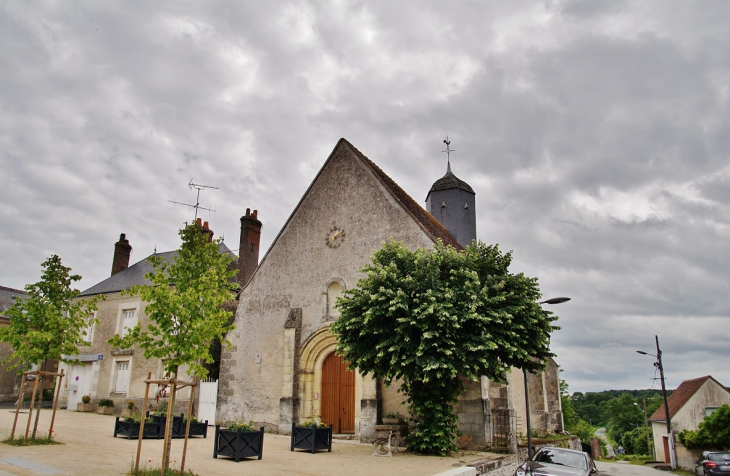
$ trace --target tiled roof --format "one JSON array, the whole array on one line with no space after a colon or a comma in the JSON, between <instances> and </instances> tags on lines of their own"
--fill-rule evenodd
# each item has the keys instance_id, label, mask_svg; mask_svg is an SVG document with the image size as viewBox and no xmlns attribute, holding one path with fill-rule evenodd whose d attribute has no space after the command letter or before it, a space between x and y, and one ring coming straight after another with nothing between
<instances>
[{"instance_id":1,"label":"tiled roof","mask_svg":"<svg viewBox=\"0 0 730 476\"><path fill-rule=\"evenodd\" d=\"M446 229L446 228L424 209L411 197L391 178L369 159L344 138L339 141L344 142L352 151L356 153L361 160L367 164L386 186L390 190L393 195L404 207L421 225L434 240L441 239L445 245L449 245L459 250L463 248L456 240Z\"/></svg>"},{"instance_id":2,"label":"tiled roof","mask_svg":"<svg viewBox=\"0 0 730 476\"><path fill-rule=\"evenodd\" d=\"M675 391L670 396L667 401L671 419L675 416L687 402L701 387L707 380L713 380L720 387L726 390L726 388L709 375L699 378L683 381ZM649 419L651 421L657 421L666 422L666 415L665 406L662 404Z\"/></svg>"},{"instance_id":3,"label":"tiled roof","mask_svg":"<svg viewBox=\"0 0 730 476\"><path fill-rule=\"evenodd\" d=\"M8 309L13 305L15 301L13 297L16 296L22 299L27 299L28 295L25 291L2 286L0 286L0 316L4 317L4 312Z\"/></svg>"},{"instance_id":4,"label":"tiled roof","mask_svg":"<svg viewBox=\"0 0 730 476\"><path fill-rule=\"evenodd\" d=\"M123 290L128 289L135 285L150 285L152 283L143 277L154 269L149 259L152 256L159 256L167 261L171 261L177 254L177 251L169 251L171 252L158 253L150 256L138 262L124 270L83 291L79 296L87 296L119 292ZM235 256L229 248L223 243L220 243L219 248L221 253L226 253L235 258Z\"/></svg>"}]
</instances>

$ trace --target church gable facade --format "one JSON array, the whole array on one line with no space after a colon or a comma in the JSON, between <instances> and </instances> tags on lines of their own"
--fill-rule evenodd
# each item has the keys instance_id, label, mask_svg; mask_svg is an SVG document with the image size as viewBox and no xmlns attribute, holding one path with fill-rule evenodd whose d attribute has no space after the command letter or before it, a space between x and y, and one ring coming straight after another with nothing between
<instances>
[{"instance_id":1,"label":"church gable facade","mask_svg":"<svg viewBox=\"0 0 730 476\"><path fill-rule=\"evenodd\" d=\"M388 389L377 379L347 370L342 359L334 354L336 340L329 330L329 324L339 317L333 303L343 291L352 288L363 275L360 270L385 240L397 239L411 248L432 247L437 240L460 249L460 245L445 228L410 197L388 176L347 141L341 139L277 236L239 296L234 329L228 336L233 348L222 352L216 421L252 420L274 432L289 433L292 424L313 419L333 425L335 433L356 433L364 442L373 439L380 415L391 411L404 413L403 396L396 392L397 383ZM518 397L502 392L483 381L473 383L457 410L470 443L484 447L491 438L489 405L483 405L490 394L503 396L505 406ZM514 434L514 411L506 418Z\"/></svg>"}]
</instances>

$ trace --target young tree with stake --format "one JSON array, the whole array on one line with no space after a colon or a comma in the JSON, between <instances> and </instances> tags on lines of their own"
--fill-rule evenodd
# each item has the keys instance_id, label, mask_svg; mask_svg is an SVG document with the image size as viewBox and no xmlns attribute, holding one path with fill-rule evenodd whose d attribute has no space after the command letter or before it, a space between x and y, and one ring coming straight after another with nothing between
<instances>
[{"instance_id":1,"label":"young tree with stake","mask_svg":"<svg viewBox=\"0 0 730 476\"><path fill-rule=\"evenodd\" d=\"M203 379L208 375L204 363L211 363L210 344L217 339L224 340L227 333L235 327L230 322L231 312L221 305L233 298L231 278L236 275L236 270L229 271L228 267L234 258L219 252L219 240L209 241L209 234L198 224L186 224L179 232L183 244L171 262L155 256L149 258L155 269L144 277L153 283L149 286L135 286L123 293L131 295L139 295L146 303L145 312L149 318L149 324L144 327L139 324L123 337L117 335L108 341L111 345L129 349L136 344L142 349L144 357L164 359L165 371L177 378L180 366L187 366L187 373ZM175 394L174 387L169 398L167 425L171 426ZM169 436L165 442L166 450L162 468L169 469L170 441Z\"/></svg>"},{"instance_id":2,"label":"young tree with stake","mask_svg":"<svg viewBox=\"0 0 730 476\"><path fill-rule=\"evenodd\" d=\"M88 326L97 322L92 317L97 301L104 298L100 296L85 300L75 300L81 292L71 287L74 282L81 280L81 275L71 275L71 268L63 266L59 255L53 255L41 264L43 270L41 280L33 284L25 286L28 296L25 300L18 299L6 313L10 320L9 326L0 328L0 342L7 342L13 349L9 357L1 363L9 365L9 369L28 364L37 365L41 371L55 370L46 368L46 361L55 360L72 364L80 362L73 357L79 355L78 346L87 344L84 339ZM32 435L36 435L39 413L37 412ZM42 375L39 380L42 389Z\"/></svg>"}]
</instances>

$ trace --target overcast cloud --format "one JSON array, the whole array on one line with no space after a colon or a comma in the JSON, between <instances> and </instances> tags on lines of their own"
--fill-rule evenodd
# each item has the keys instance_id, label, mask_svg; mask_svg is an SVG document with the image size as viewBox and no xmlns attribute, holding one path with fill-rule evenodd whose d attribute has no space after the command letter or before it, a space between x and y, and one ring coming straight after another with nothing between
<instances>
[{"instance_id":1,"label":"overcast cloud","mask_svg":"<svg viewBox=\"0 0 730 476\"><path fill-rule=\"evenodd\" d=\"M200 213L233 250L238 247L239 219L247 207L258 209L264 225L262 249L266 250L340 137L348 139L421 203L446 166L442 139L451 138L453 172L476 189L479 239L514 251L514 270L539 277L545 297L571 296L572 302L549 308L561 316L552 345L572 391L657 387L651 357L637 355L634 350L654 351L654 334L660 336L669 388L686 379L710 374L730 386L730 347L722 339L729 325L730 233L730 2L552 0L487 2L293 1L239 1L0 2L0 285L19 288L40 278L40 263L54 252L83 277L82 290L109 276L114 242L125 232L134 249L131 262L178 247L177 231L194 211L167 201L196 202L188 181L220 187L201 192L201 205L217 211Z\"/></svg>"}]
</instances>

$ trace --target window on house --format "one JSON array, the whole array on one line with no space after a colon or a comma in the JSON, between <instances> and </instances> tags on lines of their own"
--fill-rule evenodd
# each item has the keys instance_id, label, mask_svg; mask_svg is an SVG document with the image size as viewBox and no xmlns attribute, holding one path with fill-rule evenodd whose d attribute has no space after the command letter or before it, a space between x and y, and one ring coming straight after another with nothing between
<instances>
[{"instance_id":1,"label":"window on house","mask_svg":"<svg viewBox=\"0 0 730 476\"><path fill-rule=\"evenodd\" d=\"M122 326L121 337L125 336L135 327L136 323L136 310L134 309L123 310Z\"/></svg>"},{"instance_id":2,"label":"window on house","mask_svg":"<svg viewBox=\"0 0 730 476\"><path fill-rule=\"evenodd\" d=\"M712 415L718 408L717 406L714 406L710 407L705 407L705 417Z\"/></svg>"},{"instance_id":3,"label":"window on house","mask_svg":"<svg viewBox=\"0 0 730 476\"><path fill-rule=\"evenodd\" d=\"M91 344L93 339L94 324L90 322L87 326L82 329L82 338L85 343ZM93 321L96 317L96 312L93 312L87 321Z\"/></svg>"},{"instance_id":4,"label":"window on house","mask_svg":"<svg viewBox=\"0 0 730 476\"><path fill-rule=\"evenodd\" d=\"M116 371L115 392L119 392L126 393L128 390L129 375L130 367L130 361L116 361Z\"/></svg>"}]
</instances>

